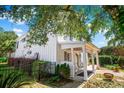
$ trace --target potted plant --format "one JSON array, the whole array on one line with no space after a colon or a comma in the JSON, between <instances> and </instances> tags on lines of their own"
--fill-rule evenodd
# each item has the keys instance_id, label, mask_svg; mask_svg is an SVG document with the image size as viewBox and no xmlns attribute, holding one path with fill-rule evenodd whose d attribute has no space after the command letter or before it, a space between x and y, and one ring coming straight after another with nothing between
<instances>
[{"instance_id":1,"label":"potted plant","mask_svg":"<svg viewBox=\"0 0 124 93\"><path fill-rule=\"evenodd\" d=\"M114 75L110 73L104 73L105 80L110 80L111 81L114 77Z\"/></svg>"}]
</instances>

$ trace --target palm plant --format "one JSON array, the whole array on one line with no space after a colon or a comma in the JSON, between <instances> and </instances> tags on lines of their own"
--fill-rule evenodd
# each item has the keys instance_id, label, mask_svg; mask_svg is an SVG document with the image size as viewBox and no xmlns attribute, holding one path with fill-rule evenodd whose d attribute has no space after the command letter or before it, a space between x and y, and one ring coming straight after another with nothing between
<instances>
[{"instance_id":1,"label":"palm plant","mask_svg":"<svg viewBox=\"0 0 124 93\"><path fill-rule=\"evenodd\" d=\"M6 72L1 75L0 76L0 88L18 88L24 85L28 85L32 83L32 81L22 73L20 72L18 72L14 71L10 73L6 73Z\"/></svg>"}]
</instances>

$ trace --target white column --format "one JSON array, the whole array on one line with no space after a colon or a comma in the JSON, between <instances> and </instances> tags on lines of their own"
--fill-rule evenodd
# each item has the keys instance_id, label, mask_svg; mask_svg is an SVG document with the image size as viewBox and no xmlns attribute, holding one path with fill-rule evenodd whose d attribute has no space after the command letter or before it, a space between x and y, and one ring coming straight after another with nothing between
<instances>
[{"instance_id":1,"label":"white column","mask_svg":"<svg viewBox=\"0 0 124 93\"><path fill-rule=\"evenodd\" d=\"M99 59L98 52L96 52L96 59L97 67L99 68L100 67L99 63Z\"/></svg>"},{"instance_id":2,"label":"white column","mask_svg":"<svg viewBox=\"0 0 124 93\"><path fill-rule=\"evenodd\" d=\"M89 62L88 52L86 50L86 56L87 66Z\"/></svg>"},{"instance_id":3,"label":"white column","mask_svg":"<svg viewBox=\"0 0 124 93\"><path fill-rule=\"evenodd\" d=\"M72 73L73 73L72 77L76 76L75 75L75 70L74 57L74 52L72 47L71 50L71 60L72 58L71 62L73 63L73 68Z\"/></svg>"},{"instance_id":4,"label":"white column","mask_svg":"<svg viewBox=\"0 0 124 93\"><path fill-rule=\"evenodd\" d=\"M92 58L92 68L93 74L95 72L94 63L94 54L91 54Z\"/></svg>"},{"instance_id":5,"label":"white column","mask_svg":"<svg viewBox=\"0 0 124 93\"><path fill-rule=\"evenodd\" d=\"M84 80L87 80L88 78L87 69L87 65L86 52L86 47L85 42L82 48L83 50L83 62L84 74Z\"/></svg>"}]
</instances>

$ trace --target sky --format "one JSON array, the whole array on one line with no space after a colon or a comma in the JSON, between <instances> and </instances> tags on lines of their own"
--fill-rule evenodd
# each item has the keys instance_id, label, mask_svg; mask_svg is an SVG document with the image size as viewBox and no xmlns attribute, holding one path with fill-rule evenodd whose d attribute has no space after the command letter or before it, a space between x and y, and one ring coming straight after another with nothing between
<instances>
[{"instance_id":1,"label":"sky","mask_svg":"<svg viewBox=\"0 0 124 93\"><path fill-rule=\"evenodd\" d=\"M29 28L28 25L25 24L25 22L19 22L15 23L11 20L3 19L5 18L0 18L0 27L4 28L6 32L7 31L13 31L19 36L20 36L28 32ZM95 37L94 39L93 37L92 43L95 45L100 48L106 46L107 45L107 41L104 36L104 33L98 33Z\"/></svg>"}]
</instances>

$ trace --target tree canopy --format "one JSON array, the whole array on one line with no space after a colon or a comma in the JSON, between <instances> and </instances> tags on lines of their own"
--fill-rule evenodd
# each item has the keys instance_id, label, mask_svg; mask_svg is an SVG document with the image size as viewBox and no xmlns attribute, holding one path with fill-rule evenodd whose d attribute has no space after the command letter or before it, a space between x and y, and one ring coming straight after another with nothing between
<instances>
[{"instance_id":1,"label":"tree canopy","mask_svg":"<svg viewBox=\"0 0 124 93\"><path fill-rule=\"evenodd\" d=\"M8 31L3 30L5 29L0 28L0 56L6 56L8 52L13 51L15 48L15 41L17 37L18 36L14 33L16 32Z\"/></svg>"},{"instance_id":2,"label":"tree canopy","mask_svg":"<svg viewBox=\"0 0 124 93\"><path fill-rule=\"evenodd\" d=\"M106 38L110 38L109 42L108 43L109 45L114 46L124 46L124 6L103 6L103 7L108 13L111 17L113 21L113 25L111 26L110 31L109 31L105 34Z\"/></svg>"},{"instance_id":3,"label":"tree canopy","mask_svg":"<svg viewBox=\"0 0 124 93\"><path fill-rule=\"evenodd\" d=\"M120 20L123 20L123 16L121 17L116 15L120 15L123 9L117 6L75 6L65 5L63 6L9 6L9 8L5 6L0 6L0 12L1 12L0 16L2 17L6 17L12 19L16 22L20 21L24 21L29 25L30 29L29 33L28 34L28 41L31 43L40 44L38 45L45 44L48 40L48 39L47 35L53 33L51 34L56 34L65 35L76 38L80 40L83 38L88 41L92 41L90 40L100 31L108 30L107 31L106 35L105 33L106 38L109 38L113 36L114 38L118 38L113 42L121 42L122 45L124 43L121 41L123 37L122 34L124 34L121 29L124 27L120 26L123 21L121 23L117 23L121 21ZM110 43L113 41L113 38L111 38ZM120 12L117 11L118 8ZM114 15L115 16L117 17L115 19ZM116 43L119 44L121 43Z\"/></svg>"}]
</instances>

